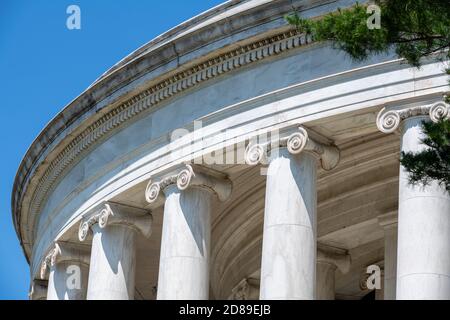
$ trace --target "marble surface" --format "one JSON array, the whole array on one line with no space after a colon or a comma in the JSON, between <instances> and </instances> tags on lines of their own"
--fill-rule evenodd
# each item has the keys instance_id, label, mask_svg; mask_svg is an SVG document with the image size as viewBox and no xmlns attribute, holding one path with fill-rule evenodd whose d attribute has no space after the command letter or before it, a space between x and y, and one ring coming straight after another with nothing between
<instances>
[{"instance_id":1,"label":"marble surface","mask_svg":"<svg viewBox=\"0 0 450 320\"><path fill-rule=\"evenodd\" d=\"M384 293L384 300L396 300L397 269L397 256L398 236L397 213L390 213L392 214L383 215L378 219L382 228L384 229L384 287L383 285Z\"/></svg>"},{"instance_id":2,"label":"marble surface","mask_svg":"<svg viewBox=\"0 0 450 320\"><path fill-rule=\"evenodd\" d=\"M334 264L327 262L319 262L318 260L316 270L317 274L316 293L316 300L335 300L335 272L337 268Z\"/></svg>"},{"instance_id":3,"label":"marble surface","mask_svg":"<svg viewBox=\"0 0 450 320\"><path fill-rule=\"evenodd\" d=\"M149 84L156 81L164 82L168 73L184 72L185 67L197 62L204 63L206 57L223 55L230 48L236 48L235 42L248 43L260 38L261 34L272 34L286 31L286 24L284 14L291 11L291 5L282 0L268 0L263 2L256 0L242 3L223 4L220 10L215 9L188 21L181 26L170 31L138 50L131 56L114 66L114 72L109 73L91 86L54 118L34 142L21 166L17 176L15 204L28 198L24 191L29 187L34 189L39 178L37 177L50 162L45 158L56 158L56 155L69 146L72 140L103 114L127 101L134 101ZM329 10L348 5L355 0L340 0L338 1L315 4L306 11L306 16L311 17L324 14ZM27 255L31 256L31 247L28 242L35 237L28 234L24 236L23 242ZM34 220L32 215L19 220L24 224L27 219ZM24 211L28 211L28 199L24 203ZM275 83L278 81L268 81L264 83ZM92 140L88 139L87 144L91 144ZM190 30L184 30L188 25ZM233 60L230 65L236 65ZM50 170L51 175L56 170ZM73 165L79 161L73 161ZM37 191L44 189L40 187Z\"/></svg>"},{"instance_id":4,"label":"marble surface","mask_svg":"<svg viewBox=\"0 0 450 320\"><path fill-rule=\"evenodd\" d=\"M336 287L335 283L336 275L336 270L343 274L350 272L351 262L352 264L351 257L348 253L347 250L335 247L332 247L319 243L318 248L316 262L316 300L335 300L336 294Z\"/></svg>"},{"instance_id":5,"label":"marble surface","mask_svg":"<svg viewBox=\"0 0 450 320\"><path fill-rule=\"evenodd\" d=\"M280 14L289 4L277 7L278 0L266 6L255 0L230 13L225 7L208 17L205 28L190 20L190 31L178 29L168 37L151 43L133 56L150 58L123 61L122 68L107 75L60 114L35 142L24 162L14 192L16 226L30 264L31 278L37 278L42 261L55 241L74 241L80 220L94 208L105 201L114 201L143 209L146 205L143 195L148 180L221 147L218 142L231 146L245 142L259 132L301 124L336 143L343 150L342 165L328 172L318 171L318 236L320 240L350 250L356 261L347 275L336 272L336 289L339 299L360 299L359 270L369 263L393 256L392 243L378 226L376 216L397 209L399 137L382 135L376 130L375 117L380 107L399 107L412 103L419 105L441 99L443 92L448 91L448 79L438 62L426 60L421 69L413 69L391 55L374 57L363 63L355 62L325 44L304 45L278 52L281 47L290 46L293 42L281 42L265 60L253 61L255 52L227 58L226 63L236 65L236 69L211 76L211 70L198 71L197 78L207 79L175 94L163 92L164 100L131 119L122 120L151 99L146 91L175 72L181 72L212 57L217 57L259 39L269 39L286 28ZM196 227L173 219L168 223L181 230L180 235L167 232L163 237L167 266L158 269L161 224L152 239L135 238L109 228L94 235L91 294L92 298L133 299L133 286L144 294L138 298L154 299L160 273L159 294L163 297L206 299L229 297L236 286L260 269L266 181L243 164L211 166L232 176L233 198L221 205L176 199L169 203L172 214L196 219L207 210L211 216ZM291 161L287 156L271 168L274 172L283 171L281 183L268 176L267 189L276 190L267 196L271 203L265 231L263 297L305 299L314 297L314 255L315 229L310 201L316 188L309 179L299 178L293 171L301 175L309 161ZM403 290L408 297L448 297L449 286L448 235L448 198L434 191L400 187L402 226L399 259ZM51 187L41 180L50 164L90 125L116 108L125 104L134 108L109 118L76 145L82 152L68 151L74 155L73 162L62 160L67 165L63 171L51 170L48 176L56 175ZM308 16L319 15L352 0L340 1L322 1L306 12ZM188 130L186 139L170 140L174 129ZM220 31L222 26L228 28L226 21L234 21L225 38ZM54 273L51 289L55 297L59 281ZM192 145L185 142L196 135L206 139ZM203 129L193 133L194 121L203 121ZM34 196L43 190L50 190L38 202ZM142 249L137 260L134 251L135 241ZM99 133L104 126L112 129L100 138ZM134 269L139 269L140 278L134 280ZM207 236L210 223L213 242ZM276 19L265 19L275 13L279 15ZM210 245L214 254L210 259L208 254ZM213 272L207 277L209 263Z\"/></svg>"},{"instance_id":6,"label":"marble surface","mask_svg":"<svg viewBox=\"0 0 450 320\"><path fill-rule=\"evenodd\" d=\"M211 225L211 207L212 193L203 189L193 188L181 191L174 184L165 189L166 197L161 245L160 265L157 298L159 300L209 300L209 272Z\"/></svg>"},{"instance_id":7,"label":"marble surface","mask_svg":"<svg viewBox=\"0 0 450 320\"><path fill-rule=\"evenodd\" d=\"M86 265L74 262L64 261L57 264L51 267L48 281L47 296L47 300L85 300L86 297L89 269ZM73 270L73 266L76 266L80 272L79 288L76 288L77 285L72 286L74 284L70 278L75 275ZM67 282L71 282L71 288L70 289Z\"/></svg>"},{"instance_id":8,"label":"marble surface","mask_svg":"<svg viewBox=\"0 0 450 320\"><path fill-rule=\"evenodd\" d=\"M398 234L397 288L396 296L397 300L416 299L450 299L450 196L441 188L434 183L427 187L418 186L414 187L408 184L408 174L402 167L400 171ZM407 152L417 152L426 147L419 142L423 135L421 128L421 121L428 119L425 117L413 117L405 120L403 124L401 150Z\"/></svg>"},{"instance_id":9,"label":"marble surface","mask_svg":"<svg viewBox=\"0 0 450 320\"><path fill-rule=\"evenodd\" d=\"M371 69L340 75L334 79L321 80L311 88L299 86L284 93L290 97L280 100L279 94L271 94L260 100L237 104L231 108L226 107L227 103L214 106L215 102L203 97L210 97L225 101L210 90L239 93L232 84L243 82L239 79L217 83L212 87L199 87L199 94L184 96L183 101L175 100L156 112L147 116L118 132L79 162L64 178L51 194L43 209L42 214L36 216L38 220L25 222L35 226L34 248L32 260L32 274L37 272L42 258L50 243L68 231L81 215L103 201L119 195L149 178L150 174L155 174L189 158L191 153L181 154L174 159L174 153L169 152L183 146L180 141L170 144L166 139L166 134L182 123L165 120L170 119L172 114L188 109L190 105L208 105L203 109L199 108L190 115L179 114L187 126L195 117L203 118L205 114L212 114L211 118L205 118L207 125L203 133L221 138L221 132L230 128L229 135L242 139L250 132L286 121L293 121L301 118L302 122L315 121L328 116L337 116L341 113L360 110L372 106L374 100L382 103L389 102L391 93L375 88L373 84L383 80L379 75L368 76L370 72L375 70ZM395 95L405 95L415 86L410 73L404 70L390 71L389 84L389 91L397 90ZM425 65L415 77L433 79L431 85L438 90L440 81L436 74L441 71L440 67ZM260 78L259 67L247 70L248 75L241 75L249 81L255 78ZM203 153L203 149L213 148L206 139L203 144L192 148L192 152ZM286 69L300 57L279 62ZM361 118L345 135L356 134L361 128L357 125ZM340 83L338 88L330 90L328 86L330 81ZM373 122L370 130L364 129L361 134L376 131ZM337 92L347 92L346 97L340 97ZM230 97L228 104L233 104L233 97ZM442 78L442 85L447 85L446 80ZM261 71L267 67L261 64ZM356 92L366 92L362 96ZM354 80L363 77L364 81ZM394 69L399 66L388 66Z\"/></svg>"},{"instance_id":10,"label":"marble surface","mask_svg":"<svg viewBox=\"0 0 450 320\"><path fill-rule=\"evenodd\" d=\"M136 231L126 226L120 225L112 225L102 229L97 224L93 226L94 235L92 240L92 244L87 295L87 300L133 300L135 288L135 267L136 263L135 250L135 243Z\"/></svg>"},{"instance_id":11,"label":"marble surface","mask_svg":"<svg viewBox=\"0 0 450 320\"><path fill-rule=\"evenodd\" d=\"M299 155L291 155L286 148L280 148L278 153L278 157L271 160L269 166L267 175L262 257L260 299L265 300L311 300L315 299L316 259L316 181L317 159L306 152Z\"/></svg>"}]
</instances>

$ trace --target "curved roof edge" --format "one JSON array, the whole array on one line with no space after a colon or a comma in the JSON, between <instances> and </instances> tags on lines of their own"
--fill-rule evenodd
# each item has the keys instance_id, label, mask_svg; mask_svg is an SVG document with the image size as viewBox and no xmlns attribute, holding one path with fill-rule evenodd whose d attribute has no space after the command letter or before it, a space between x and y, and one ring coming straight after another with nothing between
<instances>
[{"instance_id":1,"label":"curved roof edge","mask_svg":"<svg viewBox=\"0 0 450 320\"><path fill-rule=\"evenodd\" d=\"M354 2L352 0L229 0L196 16L160 35L121 60L107 71L83 92L71 102L49 122L33 142L22 159L15 178L12 193L12 212L14 225L22 247L24 246L20 229L20 214L23 195L27 188L27 183L44 157L53 150L54 146L78 128L77 120L85 119L87 112L94 110L96 114L101 109L96 109L97 105L115 92L142 75L183 55L189 55L193 52L214 42L228 37L226 45L233 44L232 36L240 32L245 32L252 27L258 26L280 18L294 6L305 10L328 4ZM187 65L189 60L182 62ZM213 47L210 51L217 51ZM177 68L181 65L178 61Z\"/></svg>"}]
</instances>

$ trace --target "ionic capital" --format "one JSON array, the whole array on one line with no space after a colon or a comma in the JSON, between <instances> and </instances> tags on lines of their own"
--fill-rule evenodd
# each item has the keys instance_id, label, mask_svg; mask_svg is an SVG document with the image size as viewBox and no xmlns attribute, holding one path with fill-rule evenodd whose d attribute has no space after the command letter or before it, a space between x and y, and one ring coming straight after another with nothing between
<instances>
[{"instance_id":1,"label":"ionic capital","mask_svg":"<svg viewBox=\"0 0 450 320\"><path fill-rule=\"evenodd\" d=\"M57 242L49 251L41 265L41 270L40 275L41 279L45 279L49 269L59 263L64 262L74 262L89 265L90 257L89 250L86 246L78 245L73 243L63 242Z\"/></svg>"},{"instance_id":2,"label":"ionic capital","mask_svg":"<svg viewBox=\"0 0 450 320\"><path fill-rule=\"evenodd\" d=\"M228 199L231 194L232 188L232 182L223 174L214 170L199 166L186 165L186 166L176 173L166 177L156 182L150 180L147 186L145 194L146 201L153 206L156 207L164 203L164 196L163 194L169 186L176 186L180 192L192 187L205 189L215 194L221 202Z\"/></svg>"},{"instance_id":3,"label":"ionic capital","mask_svg":"<svg viewBox=\"0 0 450 320\"><path fill-rule=\"evenodd\" d=\"M82 243L86 239L90 231L94 225L98 224L99 228L103 229L110 225L123 225L132 228L147 238L151 236L152 230L152 224L153 218L149 211L142 209L128 206L111 202L107 202L100 207L94 214L86 218L80 223L79 232L79 239Z\"/></svg>"},{"instance_id":4,"label":"ionic capital","mask_svg":"<svg viewBox=\"0 0 450 320\"><path fill-rule=\"evenodd\" d=\"M295 132L286 137L282 137L278 140L260 144L249 144L246 149L245 158L247 164L252 165L256 165L262 163L267 163L273 149L286 147L291 154L299 154L303 152L307 152L312 154L318 158L321 162L322 168L326 170L330 170L337 166L340 159L340 151L336 146L323 144L313 139L309 136L308 132L304 127L300 126Z\"/></svg>"},{"instance_id":5,"label":"ionic capital","mask_svg":"<svg viewBox=\"0 0 450 320\"><path fill-rule=\"evenodd\" d=\"M317 256L317 263L323 263L332 265L339 269L340 272L344 274L349 272L351 264L351 257L346 250L338 248L322 245L318 245Z\"/></svg>"},{"instance_id":6,"label":"ionic capital","mask_svg":"<svg viewBox=\"0 0 450 320\"><path fill-rule=\"evenodd\" d=\"M384 133L391 133L397 130L400 126L401 122L410 117L427 116L434 122L437 122L441 119L446 118L450 118L450 106L443 102L438 102L433 104L413 107L397 110L388 110L387 108L383 108L379 113L376 120L378 129Z\"/></svg>"}]
</instances>

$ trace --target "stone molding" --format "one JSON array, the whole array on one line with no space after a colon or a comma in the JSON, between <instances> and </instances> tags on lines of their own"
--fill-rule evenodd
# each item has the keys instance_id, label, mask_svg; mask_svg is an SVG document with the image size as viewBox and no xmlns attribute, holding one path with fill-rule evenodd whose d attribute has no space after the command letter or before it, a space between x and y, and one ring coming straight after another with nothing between
<instances>
[{"instance_id":1,"label":"stone molding","mask_svg":"<svg viewBox=\"0 0 450 320\"><path fill-rule=\"evenodd\" d=\"M39 212L48 194L63 175L64 170L82 153L89 149L101 138L119 126L142 112L151 108L157 104L198 84L252 63L310 43L310 39L294 30L286 32L240 47L194 66L186 71L180 72L169 78L164 80L135 96L106 114L87 128L69 143L51 162L38 182L39 187L33 195L31 212ZM16 199L14 207L18 208Z\"/></svg>"},{"instance_id":2,"label":"stone molding","mask_svg":"<svg viewBox=\"0 0 450 320\"><path fill-rule=\"evenodd\" d=\"M380 131L384 133L392 133L396 131L399 127L402 121L406 119L411 117L424 116L429 116L433 122L438 122L442 118L450 118L450 106L443 102L438 102L433 104L413 107L397 110L390 110L385 107L379 112L376 120L377 126Z\"/></svg>"},{"instance_id":3,"label":"stone molding","mask_svg":"<svg viewBox=\"0 0 450 320\"><path fill-rule=\"evenodd\" d=\"M274 146L274 142L267 142L259 144L253 144L251 143L247 146L245 154L245 160L248 165L267 164L269 161L271 151L277 148L287 148L291 154L299 154L303 152L307 152L312 154L318 158L321 162L322 168L326 170L330 170L336 167L340 159L340 151L336 146L324 144L312 139L309 135L307 129L301 126L299 126L297 131L286 137L280 137Z\"/></svg>"},{"instance_id":4,"label":"stone molding","mask_svg":"<svg viewBox=\"0 0 450 320\"><path fill-rule=\"evenodd\" d=\"M398 216L396 212L392 212L390 213L389 213L378 216L378 222L380 226L384 229L392 228L397 226L398 220Z\"/></svg>"},{"instance_id":5,"label":"stone molding","mask_svg":"<svg viewBox=\"0 0 450 320\"><path fill-rule=\"evenodd\" d=\"M225 201L230 197L232 190L232 183L227 176L217 171L200 166L187 165L177 173L167 176L155 182L151 179L148 184L145 193L146 201L153 207L157 207L163 204L166 198L161 194L170 186L175 185L181 192L191 187L195 187L205 189L215 194L220 201Z\"/></svg>"},{"instance_id":6,"label":"stone molding","mask_svg":"<svg viewBox=\"0 0 450 320\"><path fill-rule=\"evenodd\" d=\"M89 249L85 246L75 244L66 242L57 242L44 259L41 266L40 276L42 280L45 279L50 268L61 262L74 262L89 265L90 261L90 254Z\"/></svg>"},{"instance_id":7,"label":"stone molding","mask_svg":"<svg viewBox=\"0 0 450 320\"><path fill-rule=\"evenodd\" d=\"M152 232L152 228L153 216L146 210L127 206L111 202L107 202L100 207L100 209L93 214L86 218L80 223L78 235L79 239L81 242L85 241L90 231L94 225L98 224L99 228L103 229L111 225L123 225L131 228L142 234L144 237L149 238Z\"/></svg>"},{"instance_id":8,"label":"stone molding","mask_svg":"<svg viewBox=\"0 0 450 320\"><path fill-rule=\"evenodd\" d=\"M29 300L46 300L47 296L47 289L48 285L47 281L35 279L32 282L29 294L28 293Z\"/></svg>"},{"instance_id":9,"label":"stone molding","mask_svg":"<svg viewBox=\"0 0 450 320\"><path fill-rule=\"evenodd\" d=\"M351 257L346 250L338 248L321 245L319 244L318 246L316 259L317 263L321 263L328 264L332 265L339 269L340 272L344 274L349 272L351 265Z\"/></svg>"},{"instance_id":10,"label":"stone molding","mask_svg":"<svg viewBox=\"0 0 450 320\"><path fill-rule=\"evenodd\" d=\"M250 300L259 300L260 279L246 278L240 282L236 287L232 289L232 293L230 297L229 296L229 300L241 301Z\"/></svg>"}]
</instances>

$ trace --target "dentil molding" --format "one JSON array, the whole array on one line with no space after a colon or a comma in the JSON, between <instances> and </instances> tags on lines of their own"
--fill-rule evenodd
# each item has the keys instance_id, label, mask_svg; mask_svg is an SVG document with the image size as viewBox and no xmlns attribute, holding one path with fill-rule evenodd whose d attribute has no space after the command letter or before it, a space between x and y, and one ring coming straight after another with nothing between
<instances>
[{"instance_id":1,"label":"dentil molding","mask_svg":"<svg viewBox=\"0 0 450 320\"><path fill-rule=\"evenodd\" d=\"M73 139L56 157L48 166L37 184L39 188L34 191L30 213L40 213L41 207L49 193L63 175L64 170L69 167L76 158L91 147L104 136L135 116L169 98L201 83L242 67L261 60L301 46L312 42L308 37L293 30L286 32L238 48L196 65L189 69L164 80L135 96L106 114ZM18 208L18 204L21 200L16 200L15 208ZM24 196L22 191L20 197Z\"/></svg>"}]
</instances>

